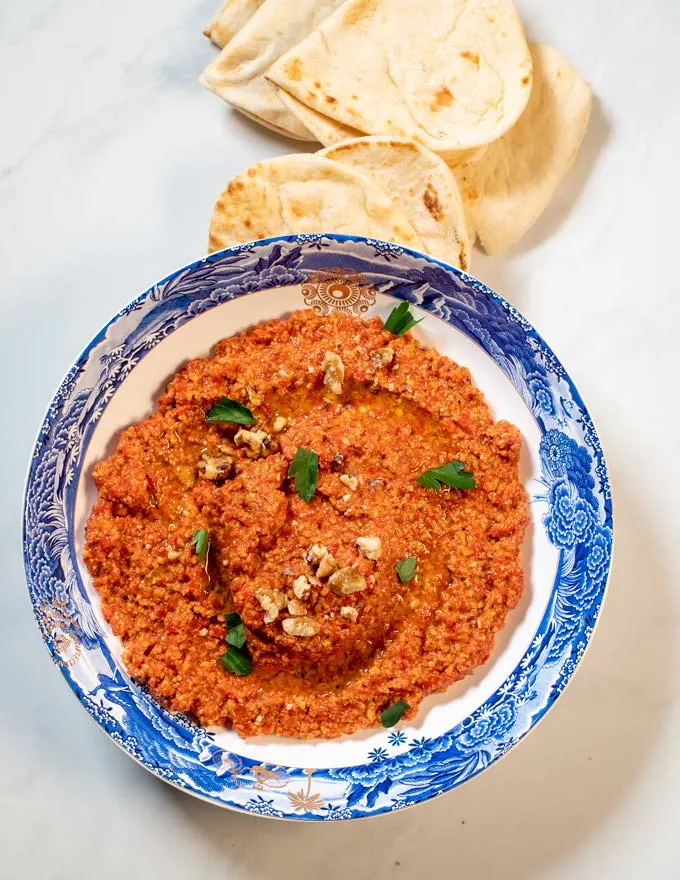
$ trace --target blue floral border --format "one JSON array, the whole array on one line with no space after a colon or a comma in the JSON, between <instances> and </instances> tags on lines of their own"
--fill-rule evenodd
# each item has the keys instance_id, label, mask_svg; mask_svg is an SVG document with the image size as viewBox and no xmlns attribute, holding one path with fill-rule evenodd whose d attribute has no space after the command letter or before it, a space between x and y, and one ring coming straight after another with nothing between
<instances>
[{"instance_id":1,"label":"blue floral border","mask_svg":"<svg viewBox=\"0 0 680 880\"><path fill-rule=\"evenodd\" d=\"M612 505L607 471L599 439L581 397L556 357L516 309L476 279L435 260L392 244L349 236L303 235L266 240L220 252L182 269L156 284L120 312L88 346L61 384L40 429L29 471L24 510L24 555L31 600L46 643L53 658L84 707L109 735L150 771L188 791L225 806L282 818L325 820L356 818L394 810L431 798L471 778L511 748L544 715L567 684L590 638L604 595L612 550ZM255 291L302 283L319 270L333 266L362 274L379 292L409 301L450 323L480 345L507 375L533 415L541 432L542 493L535 498L545 503L544 527L551 543L559 550L559 565L548 608L524 658L502 686L472 715L441 737L409 740L396 729L357 766L314 770L266 765L221 749L208 732L158 706L113 659L79 576L72 536L75 494L82 462L93 428L117 387L151 349L186 321L220 304ZM82 673L84 663L97 677L96 687Z\"/></svg>"}]
</instances>

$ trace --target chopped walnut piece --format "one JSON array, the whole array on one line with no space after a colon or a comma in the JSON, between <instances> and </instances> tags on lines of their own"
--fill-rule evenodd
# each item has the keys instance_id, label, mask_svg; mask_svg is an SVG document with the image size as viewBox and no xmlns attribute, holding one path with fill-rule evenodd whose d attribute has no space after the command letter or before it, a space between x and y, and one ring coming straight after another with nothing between
<instances>
[{"instance_id":1,"label":"chopped walnut piece","mask_svg":"<svg viewBox=\"0 0 680 880\"><path fill-rule=\"evenodd\" d=\"M264 623L267 625L275 621L278 617L279 611L273 603L263 604L263 609L265 612L263 619Z\"/></svg>"},{"instance_id":2,"label":"chopped walnut piece","mask_svg":"<svg viewBox=\"0 0 680 880\"><path fill-rule=\"evenodd\" d=\"M246 391L248 398L249 403L253 406L259 406L262 402L262 398L260 394L255 389L251 387L247 387Z\"/></svg>"},{"instance_id":3,"label":"chopped walnut piece","mask_svg":"<svg viewBox=\"0 0 680 880\"><path fill-rule=\"evenodd\" d=\"M217 482L225 480L230 477L233 471L234 461L229 455L213 456L209 454L207 450L203 450L197 467L199 478Z\"/></svg>"},{"instance_id":4,"label":"chopped walnut piece","mask_svg":"<svg viewBox=\"0 0 680 880\"><path fill-rule=\"evenodd\" d=\"M337 570L338 566L335 559L325 546L321 545L312 545L305 554L305 560L311 565L317 566L316 576L320 578L325 578Z\"/></svg>"},{"instance_id":5,"label":"chopped walnut piece","mask_svg":"<svg viewBox=\"0 0 680 880\"><path fill-rule=\"evenodd\" d=\"M371 352L370 357L370 363L375 368L379 368L387 366L393 362L395 355L394 350L388 347L377 349Z\"/></svg>"},{"instance_id":6,"label":"chopped walnut piece","mask_svg":"<svg viewBox=\"0 0 680 880\"><path fill-rule=\"evenodd\" d=\"M362 590L366 587L366 582L363 576L354 568L348 567L337 570L329 579L329 584L333 592L339 595L348 595Z\"/></svg>"},{"instance_id":7,"label":"chopped walnut piece","mask_svg":"<svg viewBox=\"0 0 680 880\"><path fill-rule=\"evenodd\" d=\"M358 487L359 482L357 477L346 474L342 474L339 478L342 483L348 488L355 492Z\"/></svg>"},{"instance_id":8,"label":"chopped walnut piece","mask_svg":"<svg viewBox=\"0 0 680 880\"><path fill-rule=\"evenodd\" d=\"M260 430L252 431L241 429L235 434L234 442L237 447L245 447L250 458L257 458L263 454L270 441L270 435L265 432Z\"/></svg>"},{"instance_id":9,"label":"chopped walnut piece","mask_svg":"<svg viewBox=\"0 0 680 880\"><path fill-rule=\"evenodd\" d=\"M351 606L343 606L340 610L340 616L345 619L352 620L350 621L356 622L358 615L358 611L355 607Z\"/></svg>"},{"instance_id":10,"label":"chopped walnut piece","mask_svg":"<svg viewBox=\"0 0 680 880\"><path fill-rule=\"evenodd\" d=\"M316 574L320 578L326 578L338 569L338 565L333 555L328 552L321 560L318 566Z\"/></svg>"},{"instance_id":11,"label":"chopped walnut piece","mask_svg":"<svg viewBox=\"0 0 680 880\"><path fill-rule=\"evenodd\" d=\"M287 598L284 593L276 589L271 589L259 588L255 590L255 597L265 612L264 619L265 624L271 623L277 619L280 610L287 606Z\"/></svg>"},{"instance_id":12,"label":"chopped walnut piece","mask_svg":"<svg viewBox=\"0 0 680 880\"><path fill-rule=\"evenodd\" d=\"M361 554L370 560L375 561L379 559L382 552L381 539L376 536L363 536L357 538L355 543Z\"/></svg>"},{"instance_id":13,"label":"chopped walnut piece","mask_svg":"<svg viewBox=\"0 0 680 880\"><path fill-rule=\"evenodd\" d=\"M345 375L345 367L339 355L331 352L326 352L321 365L324 372L324 384L332 394L338 395L342 394L342 386Z\"/></svg>"},{"instance_id":14,"label":"chopped walnut piece","mask_svg":"<svg viewBox=\"0 0 680 880\"><path fill-rule=\"evenodd\" d=\"M305 604L297 599L291 599L288 601L287 608L288 612L293 616L305 616L307 612L307 608Z\"/></svg>"},{"instance_id":15,"label":"chopped walnut piece","mask_svg":"<svg viewBox=\"0 0 680 880\"><path fill-rule=\"evenodd\" d=\"M293 583L293 591L295 596L299 599L306 599L309 595L311 590L311 586L307 578L303 575L300 575Z\"/></svg>"},{"instance_id":16,"label":"chopped walnut piece","mask_svg":"<svg viewBox=\"0 0 680 880\"><path fill-rule=\"evenodd\" d=\"M310 565L318 564L329 552L325 546L316 544L308 549L305 554L305 559Z\"/></svg>"},{"instance_id":17,"label":"chopped walnut piece","mask_svg":"<svg viewBox=\"0 0 680 880\"><path fill-rule=\"evenodd\" d=\"M299 637L310 637L316 635L320 629L320 624L312 618L306 617L296 617L292 618L287 618L282 621L283 630L289 635Z\"/></svg>"},{"instance_id":18,"label":"chopped walnut piece","mask_svg":"<svg viewBox=\"0 0 680 880\"><path fill-rule=\"evenodd\" d=\"M279 433L283 431L288 424L289 420L285 417L280 415L276 415L272 421L271 428L274 433Z\"/></svg>"}]
</instances>

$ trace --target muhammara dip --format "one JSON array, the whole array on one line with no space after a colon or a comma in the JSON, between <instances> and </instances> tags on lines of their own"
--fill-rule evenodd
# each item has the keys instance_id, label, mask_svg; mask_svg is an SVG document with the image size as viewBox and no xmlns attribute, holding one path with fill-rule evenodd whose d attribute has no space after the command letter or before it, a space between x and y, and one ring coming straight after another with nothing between
<instances>
[{"instance_id":1,"label":"muhammara dip","mask_svg":"<svg viewBox=\"0 0 680 880\"><path fill-rule=\"evenodd\" d=\"M131 674L168 708L192 714L203 725L230 725L242 735L273 734L301 737L337 737L380 722L382 712L393 707L411 718L424 697L464 677L489 657L496 635L523 592L521 547L527 521L527 500L517 474L521 435L511 423L495 422L467 370L411 338L388 332L380 321L302 311L218 343L211 357L191 361L176 374L151 417L125 430L114 455L93 469L100 496L88 520L85 558L108 621L124 646L124 660Z\"/></svg>"}]
</instances>

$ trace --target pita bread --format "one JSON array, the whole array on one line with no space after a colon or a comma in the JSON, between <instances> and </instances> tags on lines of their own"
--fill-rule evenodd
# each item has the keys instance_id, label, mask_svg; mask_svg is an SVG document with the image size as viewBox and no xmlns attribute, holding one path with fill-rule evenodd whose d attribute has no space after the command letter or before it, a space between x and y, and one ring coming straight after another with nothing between
<instances>
[{"instance_id":1,"label":"pita bread","mask_svg":"<svg viewBox=\"0 0 680 880\"><path fill-rule=\"evenodd\" d=\"M496 255L514 245L537 220L552 198L557 187L571 166L584 138L590 113L592 97L590 87L568 63L553 48L543 45L531 45L534 67L534 84L529 105L515 127L499 141L490 145L484 156L476 163L455 171L475 229L487 254Z\"/></svg>"},{"instance_id":2,"label":"pita bread","mask_svg":"<svg viewBox=\"0 0 680 880\"><path fill-rule=\"evenodd\" d=\"M469 268L470 247L462 201L454 175L444 161L431 151L413 141L382 136L375 136L350 140L326 149L317 154L351 166L369 178L386 193L403 212L422 240L426 252L465 270Z\"/></svg>"},{"instance_id":3,"label":"pita bread","mask_svg":"<svg viewBox=\"0 0 680 880\"><path fill-rule=\"evenodd\" d=\"M309 130L324 147L332 146L346 140L364 137L364 133L336 121L331 118L316 111L301 102L291 94L280 87L275 86L278 96L288 108ZM488 148L484 146L471 150L455 152L447 154L446 161L453 169L478 161Z\"/></svg>"},{"instance_id":4,"label":"pita bread","mask_svg":"<svg viewBox=\"0 0 680 880\"><path fill-rule=\"evenodd\" d=\"M520 19L511 0L421 0L415 7L412 0L349 0L296 46L272 64L267 76L303 103L341 123L370 134L385 134L417 140L443 156L484 145L502 136L512 127L526 106L531 90L531 58Z\"/></svg>"},{"instance_id":5,"label":"pita bread","mask_svg":"<svg viewBox=\"0 0 680 880\"><path fill-rule=\"evenodd\" d=\"M313 154L292 154L260 162L233 178L216 203L210 225L209 253L239 243L280 235L302 233L330 233L353 234L391 241L422 250L423 243L405 216L384 193L367 178L350 167Z\"/></svg>"},{"instance_id":6,"label":"pita bread","mask_svg":"<svg viewBox=\"0 0 680 880\"><path fill-rule=\"evenodd\" d=\"M201 78L201 82L240 112L267 128L287 137L303 141L315 141L314 137L308 130L282 103L269 83L265 81L252 81L236 87L225 85L213 87L206 81L207 69Z\"/></svg>"},{"instance_id":7,"label":"pita bread","mask_svg":"<svg viewBox=\"0 0 680 880\"><path fill-rule=\"evenodd\" d=\"M270 65L313 30L328 15L341 5L341 0L273 0L265 0L248 21L225 47L220 54L205 70L201 78L202 84L236 108L247 112L278 130L284 130L296 139L313 141L314 137L292 112L284 106L270 83L265 80L264 75Z\"/></svg>"},{"instance_id":8,"label":"pita bread","mask_svg":"<svg viewBox=\"0 0 680 880\"><path fill-rule=\"evenodd\" d=\"M342 124L302 103L291 94L278 86L274 86L279 98L283 103L315 137L324 146L330 146L348 139L361 137L363 133L358 130Z\"/></svg>"},{"instance_id":9,"label":"pita bread","mask_svg":"<svg viewBox=\"0 0 680 880\"><path fill-rule=\"evenodd\" d=\"M224 47L247 22L262 4L263 0L226 0L220 9L203 31L204 35L220 48Z\"/></svg>"},{"instance_id":10,"label":"pita bread","mask_svg":"<svg viewBox=\"0 0 680 880\"><path fill-rule=\"evenodd\" d=\"M447 157L447 163L453 173L456 179L461 196L469 240L472 249L475 245L477 238L471 204L467 198L463 195L463 187L468 169L482 158L488 150L488 145L473 151L459 154L456 161L452 161L451 156Z\"/></svg>"}]
</instances>

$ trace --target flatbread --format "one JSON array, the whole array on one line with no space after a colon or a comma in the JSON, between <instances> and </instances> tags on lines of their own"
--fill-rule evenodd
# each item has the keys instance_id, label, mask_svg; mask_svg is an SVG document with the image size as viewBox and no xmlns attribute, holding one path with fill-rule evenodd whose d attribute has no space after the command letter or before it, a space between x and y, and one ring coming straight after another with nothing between
<instances>
[{"instance_id":1,"label":"flatbread","mask_svg":"<svg viewBox=\"0 0 680 880\"><path fill-rule=\"evenodd\" d=\"M482 146L504 135L523 113L531 91L531 58L518 14L511 0L421 0L415 6L411 0L350 0L320 24L318 28L274 63L266 75L304 104L341 123L367 133L413 138L443 156Z\"/></svg>"},{"instance_id":2,"label":"flatbread","mask_svg":"<svg viewBox=\"0 0 680 880\"><path fill-rule=\"evenodd\" d=\"M281 235L301 233L329 233L352 234L391 241L421 250L424 244L401 210L397 208L389 197L365 176L347 166L313 154L293 154L262 161L233 178L216 203L210 225L209 253L239 243Z\"/></svg>"},{"instance_id":3,"label":"flatbread","mask_svg":"<svg viewBox=\"0 0 680 880\"><path fill-rule=\"evenodd\" d=\"M204 35L220 48L224 47L249 20L265 0L226 0L210 22L203 31Z\"/></svg>"},{"instance_id":4,"label":"flatbread","mask_svg":"<svg viewBox=\"0 0 680 880\"><path fill-rule=\"evenodd\" d=\"M265 0L247 22L203 73L201 79L202 84L233 106L301 140L315 140L314 136L281 101L270 83L265 80L264 75L269 66L313 30L327 16L341 5L342 0Z\"/></svg>"},{"instance_id":5,"label":"flatbread","mask_svg":"<svg viewBox=\"0 0 680 880\"><path fill-rule=\"evenodd\" d=\"M315 141L314 137L304 125L283 105L270 84L263 80L253 80L239 86L221 86L214 87L206 80L207 68L201 79L202 83L246 116L267 128L292 139L303 141Z\"/></svg>"},{"instance_id":6,"label":"flatbread","mask_svg":"<svg viewBox=\"0 0 680 880\"><path fill-rule=\"evenodd\" d=\"M402 210L422 240L426 252L465 270L469 269L470 249L462 199L453 173L443 160L431 151L411 140L393 138L386 136L373 136L346 141L323 150L318 155L349 165L368 177L388 195Z\"/></svg>"},{"instance_id":7,"label":"flatbread","mask_svg":"<svg viewBox=\"0 0 680 880\"><path fill-rule=\"evenodd\" d=\"M342 124L304 104L288 92L278 86L274 86L279 98L283 103L315 137L324 146L330 146L348 139L360 137L364 134L358 130Z\"/></svg>"},{"instance_id":8,"label":"flatbread","mask_svg":"<svg viewBox=\"0 0 680 880\"><path fill-rule=\"evenodd\" d=\"M288 108L309 130L324 147L335 145L346 140L364 137L365 133L345 125L305 105L291 94L278 86L274 86L280 99ZM487 147L483 146L475 149L447 153L446 162L453 168L477 162L485 152Z\"/></svg>"},{"instance_id":9,"label":"flatbread","mask_svg":"<svg viewBox=\"0 0 680 880\"><path fill-rule=\"evenodd\" d=\"M590 114L592 98L591 88L567 62L550 46L534 44L531 48L534 68L534 85L528 107L514 128L500 140L490 145L484 156L476 163L455 171L473 225L486 252L491 255L498 254L515 244L539 218L571 166L583 141Z\"/></svg>"}]
</instances>

